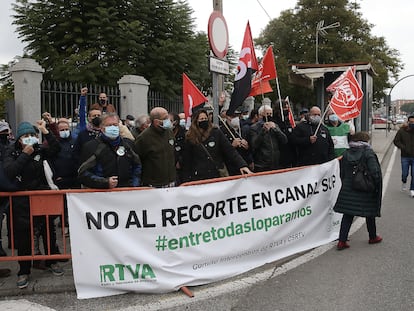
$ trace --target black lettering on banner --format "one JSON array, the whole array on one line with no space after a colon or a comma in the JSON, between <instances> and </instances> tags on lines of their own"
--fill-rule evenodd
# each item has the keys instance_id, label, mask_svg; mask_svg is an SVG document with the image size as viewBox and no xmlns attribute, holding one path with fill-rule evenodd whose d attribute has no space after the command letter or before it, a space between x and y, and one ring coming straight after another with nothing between
<instances>
[{"instance_id":1,"label":"black lettering on banner","mask_svg":"<svg viewBox=\"0 0 414 311\"><path fill-rule=\"evenodd\" d=\"M156 225L148 222L147 210L142 210L142 218L141 216L142 222L142 226L136 211L130 211L128 217L126 225L127 230L130 226L135 226L136 228L140 228L145 227L143 228L155 227Z\"/></svg>"},{"instance_id":2,"label":"black lettering on banner","mask_svg":"<svg viewBox=\"0 0 414 311\"><path fill-rule=\"evenodd\" d=\"M111 212L106 212L103 217L104 222L103 223L105 228L108 229L114 229L118 227L119 223L119 218L117 213L113 211L109 211ZM88 229L91 230L92 228L92 224L94 225L96 229L101 230L102 230L102 212L98 212L95 218L92 214L93 213L87 212L85 215ZM111 224L110 222L111 219Z\"/></svg>"}]
</instances>

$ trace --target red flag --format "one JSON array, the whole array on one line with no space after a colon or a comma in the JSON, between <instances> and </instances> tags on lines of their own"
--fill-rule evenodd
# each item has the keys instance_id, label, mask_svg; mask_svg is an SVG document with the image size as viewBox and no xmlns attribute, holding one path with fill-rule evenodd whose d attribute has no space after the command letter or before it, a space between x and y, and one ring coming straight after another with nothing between
<instances>
[{"instance_id":1,"label":"red flag","mask_svg":"<svg viewBox=\"0 0 414 311\"><path fill-rule=\"evenodd\" d=\"M363 92L358 82L355 77L355 66L348 69L337 79L330 85L328 86L326 90L333 93L333 97L331 98L330 105L331 109L337 114L340 119L345 121L357 117L361 112L363 96Z\"/></svg>"},{"instance_id":2,"label":"red flag","mask_svg":"<svg viewBox=\"0 0 414 311\"><path fill-rule=\"evenodd\" d=\"M274 59L273 50L271 45L267 49L265 54L259 66L258 65L258 70L255 74L252 83L252 85L259 83L261 81L266 81L277 78L277 74Z\"/></svg>"},{"instance_id":3,"label":"red flag","mask_svg":"<svg viewBox=\"0 0 414 311\"><path fill-rule=\"evenodd\" d=\"M288 96L287 95L286 99L285 99L288 105L288 114L289 122L292 128L295 128L296 125L293 114L290 107L290 104Z\"/></svg>"},{"instance_id":4,"label":"red flag","mask_svg":"<svg viewBox=\"0 0 414 311\"><path fill-rule=\"evenodd\" d=\"M232 115L234 112L243 102L248 96L251 89L252 73L258 70L258 66L254 48L253 43L249 22L248 21L245 32L241 51L237 68L237 72L234 83L234 88L227 113L228 115Z\"/></svg>"},{"instance_id":5,"label":"red flag","mask_svg":"<svg viewBox=\"0 0 414 311\"><path fill-rule=\"evenodd\" d=\"M273 90L270 85L269 81L263 81L253 85L253 82L252 85L251 90L249 96L254 96L267 93L273 92Z\"/></svg>"},{"instance_id":6,"label":"red flag","mask_svg":"<svg viewBox=\"0 0 414 311\"><path fill-rule=\"evenodd\" d=\"M191 117L192 113L192 108L193 108L203 103L208 101L208 100L202 93L194 84L184 72L183 74L183 99L184 111L186 118Z\"/></svg>"}]
</instances>

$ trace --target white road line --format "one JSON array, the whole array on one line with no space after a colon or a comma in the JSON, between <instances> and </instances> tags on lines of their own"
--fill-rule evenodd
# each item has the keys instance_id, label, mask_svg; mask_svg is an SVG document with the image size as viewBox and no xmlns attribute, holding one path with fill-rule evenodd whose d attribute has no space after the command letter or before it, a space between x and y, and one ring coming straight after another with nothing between
<instances>
[{"instance_id":1,"label":"white road line","mask_svg":"<svg viewBox=\"0 0 414 311\"><path fill-rule=\"evenodd\" d=\"M136 311L140 310L151 311L167 309L186 305L190 303L194 303L233 292L246 289L257 283L270 279L285 273L323 254L335 246L337 242L335 241L319 247L318 247L307 253L290 261L275 269L271 268L251 276L225 283L202 288L191 288L194 294L194 298L188 298L184 296L184 294L171 297L162 300L155 303L151 303L143 306L132 306L121 310L124 311ZM383 180L383 189L382 198L387 190L391 172L395 159L397 149L395 146L387 167ZM350 232L350 236L357 231L365 222L365 218L358 217L352 225Z\"/></svg>"}]
</instances>

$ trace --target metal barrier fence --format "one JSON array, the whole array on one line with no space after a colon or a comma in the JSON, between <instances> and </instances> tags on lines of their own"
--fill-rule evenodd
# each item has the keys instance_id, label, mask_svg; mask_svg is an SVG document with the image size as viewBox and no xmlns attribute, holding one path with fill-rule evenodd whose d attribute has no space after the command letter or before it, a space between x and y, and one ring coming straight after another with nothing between
<instances>
[{"instance_id":1,"label":"metal barrier fence","mask_svg":"<svg viewBox=\"0 0 414 311\"><path fill-rule=\"evenodd\" d=\"M64 231L65 224L64 210L65 194L70 193L99 192L114 192L149 189L153 189L146 187L141 187L137 188L126 188L104 189L82 189L50 190L22 191L14 192L0 192L0 197L9 197L9 216L7 220L10 224L11 256L0 257L0 262L5 261L30 260L57 259L70 259L71 255L67 248L67 238ZM12 197L28 196L30 204L30 223L32 252L30 256L19 256L15 254L15 241L13 223L13 204ZM45 217L46 223L47 241L42 242L47 244L48 254L40 255L36 255L34 245L34 228L33 221L34 217ZM49 226L56 225L48 219L52 216L60 216L62 224L57 240L61 241L63 253L59 254L50 254L50 243L55 242L50 240ZM245 178L243 175L230 176L190 182L179 185L182 186L199 185L234 179ZM286 172L301 169L299 168L292 168L277 170L278 173ZM255 177L274 173L275 171L254 173Z\"/></svg>"},{"instance_id":2,"label":"metal barrier fence","mask_svg":"<svg viewBox=\"0 0 414 311\"><path fill-rule=\"evenodd\" d=\"M109 102L114 105L120 116L123 115L120 106L121 96L118 86L83 85L78 83L49 81L42 81L41 86L41 112L50 112L53 117L62 117L71 118L75 123L77 118L75 110L78 106L80 93L80 89L85 86L88 87L87 103L92 104L98 101L99 93L103 92L107 94ZM155 107L159 106L163 107L169 111L177 113L183 111L182 101L182 97L171 98L153 90L149 90L148 95L148 111Z\"/></svg>"}]
</instances>

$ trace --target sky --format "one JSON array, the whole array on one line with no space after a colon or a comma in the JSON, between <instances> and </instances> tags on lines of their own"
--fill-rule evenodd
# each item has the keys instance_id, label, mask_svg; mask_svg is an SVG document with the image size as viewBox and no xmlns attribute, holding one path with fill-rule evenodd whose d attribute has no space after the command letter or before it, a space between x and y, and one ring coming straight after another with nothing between
<instances>
[{"instance_id":1,"label":"sky","mask_svg":"<svg viewBox=\"0 0 414 311\"><path fill-rule=\"evenodd\" d=\"M414 11L414 0L355 0L360 4L363 17L374 26L372 30L372 35L385 37L389 47L394 48L400 51L400 57L406 67L400 74L400 79L408 75L414 74L414 41L410 36L413 28L412 21L412 15ZM297 0L223 0L223 12L228 28L230 43L235 51L240 51L246 23L249 19L253 38L257 37L271 19L279 17L281 11L294 8ZM11 8L12 0L1 0L0 21L0 64L6 64L16 56L22 55L24 46L17 37L11 16L13 12ZM213 10L213 0L187 0L194 11L193 15L197 29L207 33L208 21L210 15ZM392 100L399 99L414 99L414 77L408 77L397 84L392 91Z\"/></svg>"}]
</instances>

